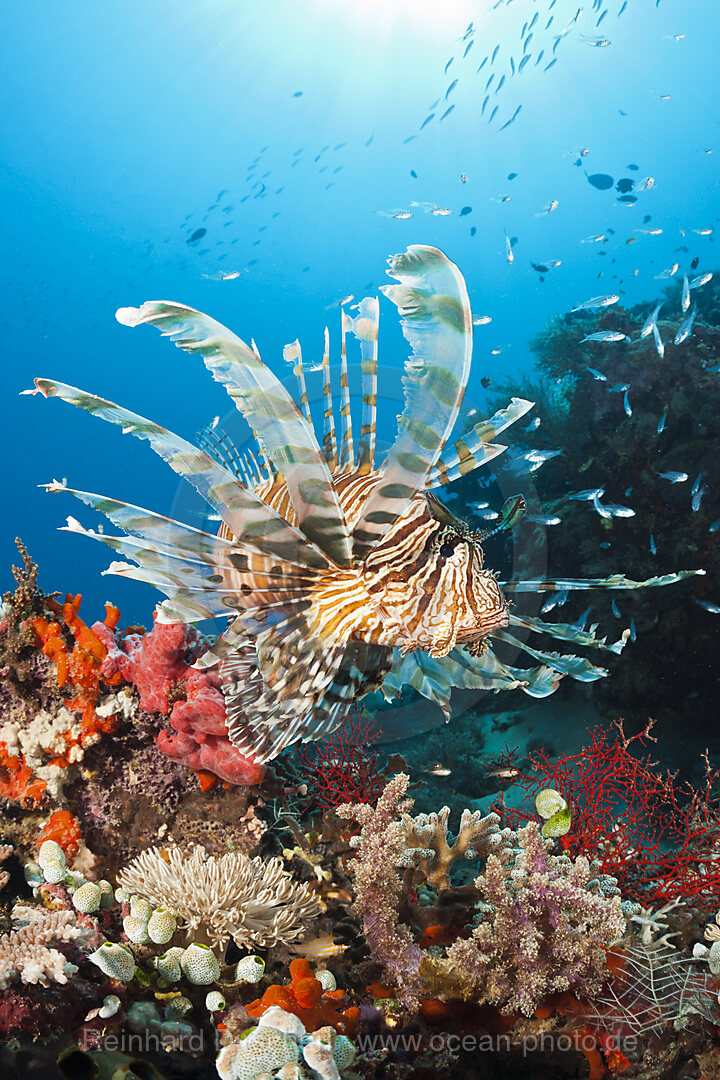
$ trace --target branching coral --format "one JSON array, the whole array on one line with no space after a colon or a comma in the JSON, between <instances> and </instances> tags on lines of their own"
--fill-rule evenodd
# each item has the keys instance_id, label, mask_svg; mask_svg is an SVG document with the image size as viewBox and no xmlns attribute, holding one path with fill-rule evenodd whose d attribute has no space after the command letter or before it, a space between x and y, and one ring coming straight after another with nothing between
<instances>
[{"instance_id":1,"label":"branching coral","mask_svg":"<svg viewBox=\"0 0 720 1080\"><path fill-rule=\"evenodd\" d=\"M517 845L510 859L489 855L483 872L474 880L481 897L475 928L470 938L457 940L442 959L426 957L420 971L444 996L485 1002L530 1016L541 1001L549 995L580 987L584 995L599 989L606 974L606 948L623 935L626 924L618 896L604 896L608 884L599 880L588 859L550 855L551 843L543 838L536 823L529 824L517 832Z\"/></svg>"},{"instance_id":2,"label":"branching coral","mask_svg":"<svg viewBox=\"0 0 720 1080\"><path fill-rule=\"evenodd\" d=\"M206 941L220 952L231 937L239 947L271 947L279 943L290 943L303 937L308 922L321 913L321 905L307 888L294 882L278 858L265 861L258 857L251 859L239 852L218 856L208 855L202 847L196 847L189 856L174 846L166 851L156 848L145 851L119 873L118 883L125 891L176 912L196 942Z\"/></svg>"},{"instance_id":3,"label":"branching coral","mask_svg":"<svg viewBox=\"0 0 720 1080\"><path fill-rule=\"evenodd\" d=\"M535 823L515 832L499 829L499 817L464 813L460 834L454 844L447 839L447 808L436 814L409 818L410 801L404 799L409 777L401 773L390 782L375 808L364 805L338 807L339 816L359 821L361 833L355 840L357 856L350 868L354 875L357 913L362 917L364 935L374 959L383 968L383 977L408 1007L415 1008L423 997L457 998L496 1005L530 1015L545 997L557 991L598 989L605 973L605 949L623 934L625 921L613 879L598 875L597 863L550 854L551 842L543 839ZM478 899L472 936L458 939L443 955L422 953L409 926L400 922L400 913L409 910L407 889L420 878L428 886L434 879L439 897L450 889L448 869L454 858L485 859L485 865L472 884ZM412 878L403 880L403 867L412 869Z\"/></svg>"},{"instance_id":4,"label":"branching coral","mask_svg":"<svg viewBox=\"0 0 720 1080\"><path fill-rule=\"evenodd\" d=\"M40 984L47 986L53 983L66 984L69 976L78 970L76 965L70 963L64 953L53 947L62 943L77 943L88 936L87 931L76 924L74 913L66 910L50 911L40 908L16 907L13 912L14 929L0 938L0 990L5 990L14 980L27 984Z\"/></svg>"},{"instance_id":5,"label":"branching coral","mask_svg":"<svg viewBox=\"0 0 720 1080\"><path fill-rule=\"evenodd\" d=\"M12 844L0 845L0 864L4 862L9 857L13 850ZM0 869L0 891L6 886L10 878L10 875L8 871Z\"/></svg>"}]
</instances>

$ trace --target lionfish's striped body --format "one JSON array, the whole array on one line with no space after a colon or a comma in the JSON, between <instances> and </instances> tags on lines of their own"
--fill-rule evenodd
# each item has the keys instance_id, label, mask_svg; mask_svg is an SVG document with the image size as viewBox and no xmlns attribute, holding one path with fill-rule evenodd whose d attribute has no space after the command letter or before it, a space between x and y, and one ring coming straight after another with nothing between
<instances>
[{"instance_id":1,"label":"lionfish's striped body","mask_svg":"<svg viewBox=\"0 0 720 1080\"><path fill-rule=\"evenodd\" d=\"M155 302L117 312L123 324L156 324L184 350L200 353L214 378L223 384L256 435L260 465L252 453L241 458L211 429L198 448L155 424L112 403L51 380L36 379L38 391L67 400L147 440L172 468L191 482L223 520L217 536L126 503L79 491L72 492L130 535L121 538L87 531L72 518L68 528L92 536L136 563L113 563L108 571L149 582L166 594L158 616L167 621L231 617L229 625L197 663L203 667L219 664L227 701L230 737L237 747L264 762L294 742L321 737L341 723L350 701L379 686L391 696L407 682L449 712L450 687L519 688L537 697L552 693L564 675L585 681L607 674L582 657L535 650L517 639L516 628L620 653L628 634L611 646L590 631L511 615L503 592L596 587L630 588L679 580L683 573L638 583L617 575L609 579L501 582L483 566L482 541L488 534L473 534L447 510L431 491L486 463L506 448L491 440L529 410L533 403L516 398L442 457L462 400L471 364L472 322L465 284L457 268L436 248L414 247L390 260L390 275L400 282L381 290L401 311L403 330L413 350L405 370L405 407L395 442L379 466L375 461L378 299L363 299L355 319L342 314L341 421L336 433L331 391L327 330L324 360L324 428L321 441L314 435L299 344L285 347L299 381L300 409L252 347L203 314L175 303ZM361 343L362 415L356 450L352 430L345 344L348 331ZM497 660L492 639L508 641L540 662L536 667L515 669ZM524 512L522 498L509 499L493 531L511 527ZM51 490L71 490L53 482Z\"/></svg>"}]
</instances>

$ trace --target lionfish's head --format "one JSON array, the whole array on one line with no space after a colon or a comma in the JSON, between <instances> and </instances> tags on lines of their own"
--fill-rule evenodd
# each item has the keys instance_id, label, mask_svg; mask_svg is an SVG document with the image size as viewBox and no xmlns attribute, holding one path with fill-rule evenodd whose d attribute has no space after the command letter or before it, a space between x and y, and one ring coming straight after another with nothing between
<instances>
[{"instance_id":1,"label":"lionfish's head","mask_svg":"<svg viewBox=\"0 0 720 1080\"><path fill-rule=\"evenodd\" d=\"M374 564L379 572L375 582L381 587L383 608L401 624L410 642L406 648L423 650L436 657L444 656L457 644L472 646L472 652L482 651L483 643L496 630L508 625L508 606L494 573L483 568L483 551L478 537L473 535L465 524L453 517L444 505L429 492L416 499L414 511L403 517L369 558L366 565Z\"/></svg>"}]
</instances>

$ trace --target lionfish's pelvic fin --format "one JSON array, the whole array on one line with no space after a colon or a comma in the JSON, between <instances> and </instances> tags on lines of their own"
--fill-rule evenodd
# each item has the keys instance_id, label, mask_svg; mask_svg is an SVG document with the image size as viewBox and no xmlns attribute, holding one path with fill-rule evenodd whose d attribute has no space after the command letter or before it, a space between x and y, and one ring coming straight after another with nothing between
<instances>
[{"instance_id":1,"label":"lionfish's pelvic fin","mask_svg":"<svg viewBox=\"0 0 720 1080\"><path fill-rule=\"evenodd\" d=\"M437 461L458 415L468 377L472 347L472 322L470 305L463 277L457 267L434 247L410 246L406 252L391 259L389 272L400 284L384 286L382 291L399 309L404 334L412 349L404 374L405 408L399 420L399 433L380 468L381 480L367 502L353 532L353 549L358 559L362 559L400 516L417 493L424 488L430 470Z\"/></svg>"},{"instance_id":2,"label":"lionfish's pelvic fin","mask_svg":"<svg viewBox=\"0 0 720 1080\"><path fill-rule=\"evenodd\" d=\"M350 537L329 469L320 451L313 429L279 380L264 363L256 352L220 323L191 308L171 302L150 301L137 308L122 308L116 316L124 325L135 326L148 323L157 327L182 350L200 354L214 379L221 383L256 435L259 443L275 466L284 475L297 518L299 529L337 565L348 566L351 560Z\"/></svg>"}]
</instances>

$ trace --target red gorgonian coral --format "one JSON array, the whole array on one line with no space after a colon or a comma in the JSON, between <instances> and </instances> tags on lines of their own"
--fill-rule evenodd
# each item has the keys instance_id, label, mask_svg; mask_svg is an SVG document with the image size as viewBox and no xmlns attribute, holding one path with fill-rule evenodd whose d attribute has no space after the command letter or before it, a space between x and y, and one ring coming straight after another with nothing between
<instances>
[{"instance_id":1,"label":"red gorgonian coral","mask_svg":"<svg viewBox=\"0 0 720 1080\"><path fill-rule=\"evenodd\" d=\"M353 706L344 724L333 733L330 738L312 743L312 749L296 748L302 780L307 784L309 793L323 811L333 809L342 804L360 802L374 806L385 785L385 781L379 769L376 747L378 733L374 720L364 715L359 706Z\"/></svg>"},{"instance_id":2,"label":"red gorgonian coral","mask_svg":"<svg viewBox=\"0 0 720 1080\"><path fill-rule=\"evenodd\" d=\"M621 719L614 730L590 729L588 743L577 753L552 760L544 750L530 754L528 766L518 767L517 751L507 750L494 767L518 768L519 773L512 786L525 792L525 798L517 808L507 805L504 792L495 809L514 828L529 820L537 820L534 804L535 795L544 788L554 788L566 798L572 818L571 830L557 842L571 858L584 853L600 861L603 872L615 876L625 898L653 906L691 897L702 906L714 910L720 905L720 811L719 772L711 768L706 754L704 781L696 787L679 781L676 774L662 769L645 751L646 743L656 741L651 734L653 720L637 735L626 736Z\"/></svg>"}]
</instances>

